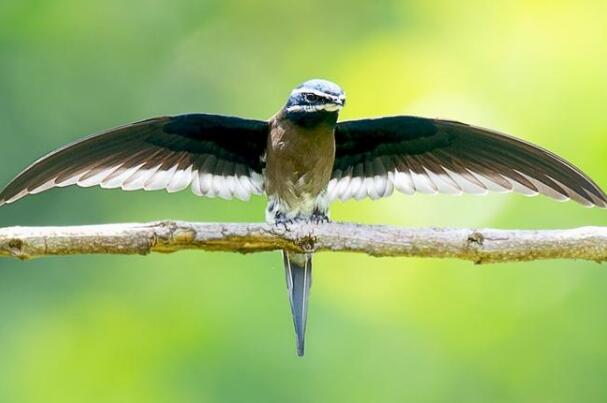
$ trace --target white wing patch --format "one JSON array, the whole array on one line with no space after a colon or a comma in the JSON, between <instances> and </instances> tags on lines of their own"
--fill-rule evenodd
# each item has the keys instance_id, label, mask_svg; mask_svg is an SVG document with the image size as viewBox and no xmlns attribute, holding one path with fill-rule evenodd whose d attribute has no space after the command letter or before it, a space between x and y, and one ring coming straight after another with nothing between
<instances>
[{"instance_id":1,"label":"white wing patch","mask_svg":"<svg viewBox=\"0 0 607 403\"><path fill-rule=\"evenodd\" d=\"M398 157L378 157L370 163L359 163L343 172L337 169L328 185L328 196L331 201L354 199L360 200L366 197L376 199L389 196L395 190L405 194L411 195L415 193L460 195L464 193L478 195L484 195L491 191L500 193L517 192L527 196L535 196L542 193L558 201L566 201L568 197L552 189L540 181L518 171L514 171L529 182L525 185L513 179L497 173L491 174L476 172L469 168L463 168L461 172L456 172L439 164L436 160L432 160L432 164L425 163L424 158L412 156L402 156ZM591 204L580 197L577 201L587 205ZM565 190L570 191L567 187L550 178Z\"/></svg>"},{"instance_id":2,"label":"white wing patch","mask_svg":"<svg viewBox=\"0 0 607 403\"><path fill-rule=\"evenodd\" d=\"M99 186L106 189L121 189L127 191L146 190L144 191L165 190L170 193L182 191L190 187L193 193L198 196L232 199L249 200L250 196L263 194L264 188L263 176L241 164L220 160L212 155L205 155L205 161L198 170L192 163L186 167L179 167L181 158L171 166L167 167L162 162L152 168L146 167L146 161L131 168L124 168L122 163L115 166L93 168L83 172L79 172L68 178L60 181L56 178L50 180L35 189L29 191L25 190L6 202L10 203L29 194L36 194L55 187L64 187L74 185L84 188L88 187Z\"/></svg>"}]
</instances>

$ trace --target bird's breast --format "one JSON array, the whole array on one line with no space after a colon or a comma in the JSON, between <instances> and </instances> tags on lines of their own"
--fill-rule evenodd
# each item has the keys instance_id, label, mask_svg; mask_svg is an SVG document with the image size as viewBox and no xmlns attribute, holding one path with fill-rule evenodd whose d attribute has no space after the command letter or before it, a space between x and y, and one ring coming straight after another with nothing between
<instances>
[{"instance_id":1,"label":"bird's breast","mask_svg":"<svg viewBox=\"0 0 607 403\"><path fill-rule=\"evenodd\" d=\"M265 177L266 191L269 195L278 197L289 206L304 203L308 203L310 199L314 199L325 190L331 177L335 155L334 127L327 125L322 125L312 128L304 128L286 120L276 120L271 126L267 148Z\"/></svg>"}]
</instances>

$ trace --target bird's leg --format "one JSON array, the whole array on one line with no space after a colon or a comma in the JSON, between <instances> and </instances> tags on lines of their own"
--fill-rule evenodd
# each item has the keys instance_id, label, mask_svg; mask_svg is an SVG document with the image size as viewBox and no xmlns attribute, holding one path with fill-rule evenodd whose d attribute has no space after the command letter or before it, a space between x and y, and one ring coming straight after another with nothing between
<instances>
[{"instance_id":1,"label":"bird's leg","mask_svg":"<svg viewBox=\"0 0 607 403\"><path fill-rule=\"evenodd\" d=\"M270 197L266 212L266 221L273 224L283 226L286 231L288 231L290 226L296 223L308 223L317 224L328 223L330 220L328 214L328 201L326 197L326 192L319 195L312 205L311 211L290 211L281 201L278 197Z\"/></svg>"},{"instance_id":2,"label":"bird's leg","mask_svg":"<svg viewBox=\"0 0 607 403\"><path fill-rule=\"evenodd\" d=\"M309 218L309 222L316 224L330 223L330 219L326 211L321 211L320 209L316 208L313 212L311 216Z\"/></svg>"},{"instance_id":3,"label":"bird's leg","mask_svg":"<svg viewBox=\"0 0 607 403\"><path fill-rule=\"evenodd\" d=\"M326 190L319 194L315 201L314 206L312 213L308 218L308 221L314 224L321 224L330 222L329 214L328 213L329 201Z\"/></svg>"},{"instance_id":4,"label":"bird's leg","mask_svg":"<svg viewBox=\"0 0 607 403\"><path fill-rule=\"evenodd\" d=\"M284 231L290 231L290 226L297 221L297 217L289 214L283 209L280 200L276 197L271 196L266 210L266 221L277 226L283 227Z\"/></svg>"}]
</instances>

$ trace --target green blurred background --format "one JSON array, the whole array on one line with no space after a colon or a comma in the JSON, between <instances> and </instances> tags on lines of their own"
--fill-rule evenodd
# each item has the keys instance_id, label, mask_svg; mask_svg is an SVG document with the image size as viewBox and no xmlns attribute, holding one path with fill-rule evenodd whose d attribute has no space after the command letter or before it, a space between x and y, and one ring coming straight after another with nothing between
<instances>
[{"instance_id":1,"label":"green blurred background","mask_svg":"<svg viewBox=\"0 0 607 403\"><path fill-rule=\"evenodd\" d=\"M599 402L607 400L607 269L595 263L556 261L480 266L452 260L384 259L344 254L317 255L305 359L295 358L294 338L279 253L242 254L186 252L170 256L49 258L23 263L5 259L0 261L0 402L478 402ZM265 118L276 112L296 83L319 76L339 82L349 93L345 119L387 114L411 114L450 118L505 131L542 145L575 163L606 188L607 35L605 1L332 1L157 1L3 0L0 9L0 182L4 184L33 159L58 146L95 131L157 115L200 111ZM337 203L331 208L333 219L412 226L491 226L509 228L552 228L607 224L606 211L518 195L462 196L395 196L381 201ZM262 221L265 202L261 197L248 202L200 199L191 194L141 193L71 188L48 192L0 209L0 225L62 225L174 219L201 221Z\"/></svg>"}]
</instances>

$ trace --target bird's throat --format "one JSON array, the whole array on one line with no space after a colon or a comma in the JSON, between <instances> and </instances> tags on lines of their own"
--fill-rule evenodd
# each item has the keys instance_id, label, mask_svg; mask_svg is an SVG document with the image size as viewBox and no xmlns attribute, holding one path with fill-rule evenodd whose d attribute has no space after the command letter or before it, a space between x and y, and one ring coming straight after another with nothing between
<instances>
[{"instance_id":1,"label":"bird's throat","mask_svg":"<svg viewBox=\"0 0 607 403\"><path fill-rule=\"evenodd\" d=\"M294 111L293 112L285 111L285 118L297 125L308 129L311 128L322 125L335 126L338 118L338 111L316 111L312 112Z\"/></svg>"}]
</instances>

